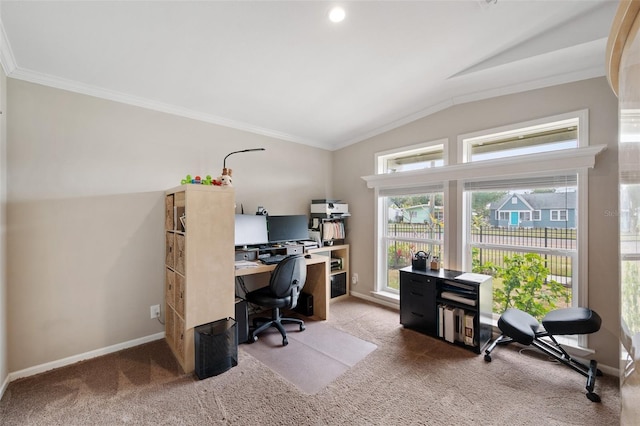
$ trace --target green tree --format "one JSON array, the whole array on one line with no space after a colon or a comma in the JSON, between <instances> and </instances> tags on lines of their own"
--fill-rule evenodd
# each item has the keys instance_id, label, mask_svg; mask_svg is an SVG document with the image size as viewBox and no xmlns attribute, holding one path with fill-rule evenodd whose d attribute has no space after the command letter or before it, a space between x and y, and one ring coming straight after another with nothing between
<instances>
[{"instance_id":1,"label":"green tree","mask_svg":"<svg viewBox=\"0 0 640 426\"><path fill-rule=\"evenodd\" d=\"M513 307L524 311L540 319L547 313L556 308L556 301L564 299L569 303L570 295L568 290L555 280L546 281L549 271L540 255L535 253L527 253L504 257L504 267L498 269L497 275L503 282L503 287L494 289L494 302L498 308L498 313L502 313L507 309Z\"/></svg>"},{"instance_id":2,"label":"green tree","mask_svg":"<svg viewBox=\"0 0 640 426\"><path fill-rule=\"evenodd\" d=\"M640 333L640 265L636 262L627 261L622 263L622 271L621 296L622 300L621 307L621 314L628 328L633 333Z\"/></svg>"},{"instance_id":3,"label":"green tree","mask_svg":"<svg viewBox=\"0 0 640 426\"><path fill-rule=\"evenodd\" d=\"M472 195L472 210L477 216L482 217L488 217L489 213L488 207L492 202L496 202L504 198L507 193L503 191L501 192L474 192Z\"/></svg>"}]
</instances>

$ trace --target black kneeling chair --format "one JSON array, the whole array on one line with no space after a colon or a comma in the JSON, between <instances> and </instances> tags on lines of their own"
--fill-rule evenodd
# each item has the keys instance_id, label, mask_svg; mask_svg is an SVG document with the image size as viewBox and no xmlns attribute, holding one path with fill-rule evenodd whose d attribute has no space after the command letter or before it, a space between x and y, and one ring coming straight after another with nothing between
<instances>
[{"instance_id":1,"label":"black kneeling chair","mask_svg":"<svg viewBox=\"0 0 640 426\"><path fill-rule=\"evenodd\" d=\"M587 398L594 402L600 402L600 397L593 392L596 378L602 375L595 360L591 360L588 367L570 356L555 339L554 335L590 334L599 330L601 325L601 318L596 312L586 308L567 308L559 309L549 312L542 320L543 329L540 328L540 323L531 315L518 309L510 308L503 313L498 321L498 326L502 333L486 350L484 358L486 362L491 362L491 353L497 344L505 344L516 342L526 346L532 345L551 357L568 366L574 370L587 377L586 392Z\"/></svg>"},{"instance_id":2,"label":"black kneeling chair","mask_svg":"<svg viewBox=\"0 0 640 426\"><path fill-rule=\"evenodd\" d=\"M272 309L272 318L254 318L253 323L254 328L249 335L248 342L252 343L258 340L257 335L271 326L276 327L280 332L283 338L283 347L288 344L286 332L282 323L298 323L300 331L305 330L304 320L296 318L282 318L280 309L294 309L297 305L298 299L306 280L306 261L302 254L288 256L278 263L271 275L269 286L252 291L246 294L246 301Z\"/></svg>"}]
</instances>

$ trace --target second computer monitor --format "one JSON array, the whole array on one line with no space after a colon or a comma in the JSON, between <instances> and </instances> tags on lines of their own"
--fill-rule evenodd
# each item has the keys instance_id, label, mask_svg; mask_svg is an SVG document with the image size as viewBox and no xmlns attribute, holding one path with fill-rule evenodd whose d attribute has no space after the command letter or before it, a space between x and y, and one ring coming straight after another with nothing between
<instances>
[{"instance_id":1,"label":"second computer monitor","mask_svg":"<svg viewBox=\"0 0 640 426\"><path fill-rule=\"evenodd\" d=\"M305 240L309 239L308 226L308 220L306 215L283 215L281 216L268 216L267 221L268 235L270 243L276 243Z\"/></svg>"}]
</instances>

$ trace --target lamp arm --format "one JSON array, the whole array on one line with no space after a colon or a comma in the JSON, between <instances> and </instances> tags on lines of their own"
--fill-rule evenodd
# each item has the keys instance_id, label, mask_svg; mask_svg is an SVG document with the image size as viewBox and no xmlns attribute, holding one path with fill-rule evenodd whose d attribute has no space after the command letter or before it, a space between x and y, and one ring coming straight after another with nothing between
<instances>
[{"instance_id":1,"label":"lamp arm","mask_svg":"<svg viewBox=\"0 0 640 426\"><path fill-rule=\"evenodd\" d=\"M232 152L226 155L223 160L223 169L226 168L226 160L229 156L233 154L246 152L259 151L263 151L266 149L264 148L254 148L252 149L246 149Z\"/></svg>"}]
</instances>

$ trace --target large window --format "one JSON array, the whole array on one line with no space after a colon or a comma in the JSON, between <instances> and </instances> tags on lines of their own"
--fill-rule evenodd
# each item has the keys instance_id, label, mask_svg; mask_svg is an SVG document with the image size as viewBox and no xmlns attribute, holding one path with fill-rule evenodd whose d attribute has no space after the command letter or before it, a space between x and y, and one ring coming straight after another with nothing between
<instances>
[{"instance_id":1,"label":"large window","mask_svg":"<svg viewBox=\"0 0 640 426\"><path fill-rule=\"evenodd\" d=\"M497 316L512 306L524 310L540 319L548 312L556 308L578 305L580 291L586 291L586 274L580 275L580 260L586 256L586 250L582 251L578 241L586 238L586 228L578 225L586 222L581 198L586 196L586 170L553 170L533 174L529 177L508 176L497 167L494 179L466 179L463 185L465 209L465 222L464 266L475 272L489 274L494 277L494 312ZM553 157L558 150L574 150L586 144L586 131L586 116L579 114L557 120L552 119L506 130L490 131L467 138L461 137L465 162L471 163L510 158L517 159L532 155Z\"/></svg>"},{"instance_id":2,"label":"large window","mask_svg":"<svg viewBox=\"0 0 640 426\"><path fill-rule=\"evenodd\" d=\"M411 253L422 250L441 257L443 268L486 273L494 277L496 316L507 307L516 306L540 318L547 310L563 306L586 306L588 238L587 197L588 169L595 167L596 156L605 149L604 145L588 146L588 112L584 110L459 136L454 165L449 162L447 154L452 147L444 140L376 154L376 174L363 177L368 187L376 189L376 296L382 297L397 291L398 269L410 265ZM586 345L582 335L576 343Z\"/></svg>"},{"instance_id":3,"label":"large window","mask_svg":"<svg viewBox=\"0 0 640 426\"><path fill-rule=\"evenodd\" d=\"M439 182L428 185L413 186L399 185L383 189L377 192L378 210L377 291L395 294L399 292L399 269L410 265L413 254L422 251L441 257L444 241L444 226L445 208L443 186ZM397 150L380 153L376 156L377 174L398 174L444 166L446 141L440 140L407 147Z\"/></svg>"}]
</instances>

